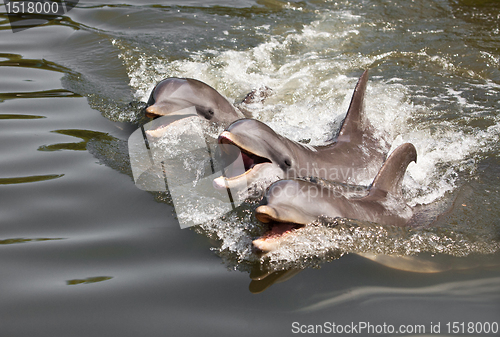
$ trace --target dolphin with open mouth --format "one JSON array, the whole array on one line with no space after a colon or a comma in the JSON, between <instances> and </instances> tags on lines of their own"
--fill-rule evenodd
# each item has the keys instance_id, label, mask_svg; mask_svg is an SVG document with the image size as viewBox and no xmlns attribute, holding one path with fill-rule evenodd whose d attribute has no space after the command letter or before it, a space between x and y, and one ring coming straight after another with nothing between
<instances>
[{"instance_id":1,"label":"dolphin with open mouth","mask_svg":"<svg viewBox=\"0 0 500 337\"><path fill-rule=\"evenodd\" d=\"M145 111L146 116L152 118L163 116L172 115L189 108L194 107L197 115L207 120L215 122L231 123L237 120L248 116L248 112L236 108L224 97L212 87L198 80L189 78L177 78L173 77L162 80L158 83L152 91L146 106Z\"/></svg>"},{"instance_id":2,"label":"dolphin with open mouth","mask_svg":"<svg viewBox=\"0 0 500 337\"><path fill-rule=\"evenodd\" d=\"M413 214L412 208L404 202L401 191L401 185L402 179L410 162L416 162L417 155L415 147L409 143L405 143L393 151L380 170L369 189L368 195L361 198L348 198L336 195L332 197L333 191L322 185L302 180L281 180L271 185L266 192L263 204L255 210L255 215L258 220L268 225L269 229L263 236L253 241L253 245L261 251L268 252L277 249L285 236L298 232L302 228L309 225L321 217L334 218L339 217L372 222L384 225L403 226L407 224Z\"/></svg>"},{"instance_id":3,"label":"dolphin with open mouth","mask_svg":"<svg viewBox=\"0 0 500 337\"><path fill-rule=\"evenodd\" d=\"M218 141L222 148L222 152L230 145L239 149L244 166L244 170L226 170L225 175L219 177L214 180L214 186L218 189L230 188L242 191L250 186L258 187L262 190L273 182L282 179L288 179L306 177L314 177L342 183L357 184L371 180L376 175L384 160L389 148L384 141L375 137L371 125L363 119L363 104L368 76L368 71L364 71L357 84L347 113L335 142L324 146L312 146L299 143L286 138L278 134L265 124L253 119L242 119L235 122L220 134Z\"/></svg>"}]
</instances>

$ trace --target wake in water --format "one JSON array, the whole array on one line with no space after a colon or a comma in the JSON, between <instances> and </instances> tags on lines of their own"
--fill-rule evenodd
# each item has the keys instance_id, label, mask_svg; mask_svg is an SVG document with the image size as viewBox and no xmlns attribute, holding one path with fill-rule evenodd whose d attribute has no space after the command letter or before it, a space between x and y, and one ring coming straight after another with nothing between
<instances>
[{"instance_id":1,"label":"wake in water","mask_svg":"<svg viewBox=\"0 0 500 337\"><path fill-rule=\"evenodd\" d=\"M263 233L263 227L252 214L259 201L247 202L225 216L196 226L195 230L220 242L215 249L231 267L244 269L256 262L266 261L279 269L309 267L347 253L401 255L406 256L424 252L464 256L474 253L489 254L499 250L497 223L486 220L477 228L472 223L478 216L477 212L458 220L448 216L469 209L471 203L463 201L466 186L476 183L478 168L489 152L497 153L500 133L500 121L486 101L473 102L473 92L485 96L498 94L499 86L446 55L434 55L429 50L385 51L363 55L351 51L351 45L367 43L371 24L366 17L347 10L322 10L315 13L315 19L299 28L280 29L268 23L254 28L262 42L243 50L214 49L190 53L188 57L171 59L158 53L146 53L140 48L130 48L135 43L122 36L114 36L111 43L119 52L137 100L146 101L153 86L165 77L191 77L208 83L224 95L235 100L253 88L270 87L274 94L264 103L259 102L247 105L255 117L290 139L311 145L322 145L329 141L332 131L339 128L350 101L351 93L361 69L372 68L365 100L366 116L375 127L392 145L392 150L406 142L414 144L418 153L418 163L409 167L403 182L403 192L407 201L416 211L410 227L396 228L344 219L321 219L298 236L289 236L278 250L261 257L252 250L252 240ZM399 62L424 64L429 71L421 76L420 69L397 75L388 65ZM439 72L444 73L429 84L426 77ZM458 89L453 81L451 74L462 82ZM478 115L484 116L483 123L475 122ZM439 36L439 30L424 33Z\"/></svg>"}]
</instances>

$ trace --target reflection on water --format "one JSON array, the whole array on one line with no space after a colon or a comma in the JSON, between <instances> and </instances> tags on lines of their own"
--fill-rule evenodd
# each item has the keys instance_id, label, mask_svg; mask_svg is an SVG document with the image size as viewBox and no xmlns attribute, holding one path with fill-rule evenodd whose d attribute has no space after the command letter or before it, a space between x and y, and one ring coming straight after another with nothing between
<instances>
[{"instance_id":1,"label":"reflection on water","mask_svg":"<svg viewBox=\"0 0 500 337\"><path fill-rule=\"evenodd\" d=\"M32 242L37 242L53 240L63 240L63 238L43 238L29 239L21 238L17 238L15 239L5 239L0 241L0 244L14 244Z\"/></svg>"},{"instance_id":2,"label":"reflection on water","mask_svg":"<svg viewBox=\"0 0 500 337\"><path fill-rule=\"evenodd\" d=\"M111 45L118 49L123 64L113 64L113 69L120 72L114 79L84 68L85 76L78 78L66 77L67 84L74 90L84 91L93 105L113 120L126 120L137 123L140 110L116 106L116 102L123 99L123 91L109 105L110 95L118 89L111 84L126 72L139 98L146 99L156 80L169 76L190 76L206 80L224 93L239 97L245 86L272 86L274 94L267 103L258 102L250 107L256 116L291 138L303 138L306 131L310 141L321 143L331 127L332 119L341 120L342 115L331 115L332 110L341 111L349 98L345 89L355 76L347 77L339 69L347 69L353 74L360 67L371 67L375 73L370 84L373 88L367 99L367 112L378 129L386 131L394 141L393 148L406 140L416 144L419 152L419 165L410 169L405 182L405 194L417 211L410 228L398 229L343 220L340 225L323 223L286 240L280 249L262 258L256 256L249 243L263 228L251 215L256 203L244 204L240 209L220 219L203 224L195 230L219 242L216 249L231 268L246 270L256 261L272 264L276 270L315 267L341 253L353 253L383 256L395 254L409 256L423 252L466 256L472 253L490 254L498 251L497 223L487 221L472 230L468 221L462 219L457 222L448 218L469 209L464 193L482 173L477 170L485 156L484 148L494 151L499 129L488 96L499 90L485 75L471 76L475 65L448 54L447 47L437 53L428 47L421 49L402 43L394 51L386 52L393 46L386 41L378 51L362 58L347 53L339 60L339 47L354 48L341 39L347 35L352 42L364 43L360 50L366 49L365 35L373 34L368 18L381 25L389 35L403 28L402 23L395 24L393 19L382 22L378 13L368 10L355 15L351 9L342 8L334 10L320 7L314 15L302 6L294 9L306 13L303 26L289 26L286 32L280 24L256 28L260 40L245 48L229 49L221 45L218 51L210 50L187 59L170 53L161 54L136 39L110 34ZM87 147L101 162L125 173L127 164L119 161L127 157L119 141L94 139ZM450 39L447 24L433 30L412 18L407 24L411 36L421 44L434 45L434 35ZM79 69L92 60L89 56L76 54L72 49L63 63ZM425 74L414 77L409 69L404 73L392 61L411 62L412 68L421 63ZM97 38L86 34L84 40L72 38L66 42L73 48L83 48ZM414 266L401 268L407 270L439 270L443 267L421 265L413 260ZM466 123L471 113L482 117L484 124ZM155 195L156 200L164 200L173 205L169 192ZM71 144L48 145L42 149L74 148ZM444 86L440 82L449 71L454 74ZM467 89L454 90L457 77ZM102 92L102 83L92 83L92 78L101 78L106 85ZM433 3L434 9L446 11L442 4ZM106 44L93 52L102 56ZM202 8L202 16L215 14ZM310 112L311 117L304 119L303 109ZM433 74L434 69L441 69L442 74ZM305 70L317 74L313 79ZM85 142L73 145L81 149ZM194 11L188 8L181 16ZM280 5L272 11L286 8ZM450 151L450 147L456 147L459 151ZM484 55L477 50L468 52ZM238 13L231 11L232 16L238 17ZM426 14L430 10L419 7ZM312 82L299 81L301 77ZM488 207L490 214L496 208ZM200 40L190 42L204 44ZM422 39L422 34L431 38Z\"/></svg>"},{"instance_id":3,"label":"reflection on water","mask_svg":"<svg viewBox=\"0 0 500 337\"><path fill-rule=\"evenodd\" d=\"M69 285L88 284L105 281L108 280L112 279L114 277L101 276L97 276L99 277L91 277L84 279L75 279L66 281L67 284Z\"/></svg>"},{"instance_id":4,"label":"reflection on water","mask_svg":"<svg viewBox=\"0 0 500 337\"><path fill-rule=\"evenodd\" d=\"M6 178L0 178L0 185L16 184L29 183L43 181L55 179L60 178L64 176L64 174L51 174L53 175L33 176L24 177Z\"/></svg>"},{"instance_id":5,"label":"reflection on water","mask_svg":"<svg viewBox=\"0 0 500 337\"><path fill-rule=\"evenodd\" d=\"M22 55L9 53L0 53L0 58L8 59L4 61L0 61L0 66L5 67L17 67L28 68L41 69L58 72L65 73L71 73L71 70L60 65L56 63L42 59L28 59L23 57Z\"/></svg>"},{"instance_id":6,"label":"reflection on water","mask_svg":"<svg viewBox=\"0 0 500 337\"><path fill-rule=\"evenodd\" d=\"M477 268L489 268L498 269L500 262L496 258L483 259L480 254L466 258L459 258L449 255L437 255L425 253L409 256L391 255L368 253L358 253L358 255L378 263L386 267L407 272L418 273L438 273L456 270L473 270ZM268 263L255 263L252 267L250 274L251 282L249 288L252 293L258 293L262 292L274 284L284 282L292 278L300 272L304 270L304 265L296 264L297 269L292 268L277 270L275 265ZM426 289L418 288L408 292L413 294L428 293ZM345 301L345 295L341 299L337 298L327 303L339 303ZM385 292L382 291L378 294L392 293L392 288L385 288ZM495 293L495 289L484 289L485 293ZM334 259L341 258L343 254L339 249L337 257L331 257ZM482 289L482 281L475 285ZM434 287L432 291L438 291L439 287ZM350 297L356 297L351 294ZM399 294L399 290L395 292Z\"/></svg>"},{"instance_id":7,"label":"reflection on water","mask_svg":"<svg viewBox=\"0 0 500 337\"><path fill-rule=\"evenodd\" d=\"M328 307L336 306L351 301L367 301L373 298L381 297L385 298L398 297L402 298L426 296L440 297L444 298L449 297L461 298L470 301L475 301L483 297L487 297L491 299L492 295L497 301L500 296L500 278L490 278L486 279L445 283L433 286L416 288L401 288L397 289L382 287L366 287L354 288L350 290L349 294L333 295L328 299L300 309L301 311L310 312L322 310Z\"/></svg>"},{"instance_id":8,"label":"reflection on water","mask_svg":"<svg viewBox=\"0 0 500 337\"><path fill-rule=\"evenodd\" d=\"M303 269L291 269L278 271L266 270L261 269L262 266L256 265L250 274L251 281L249 287L250 292L255 294L260 293L264 291L272 285L278 283L284 282L288 280L298 274Z\"/></svg>"},{"instance_id":9,"label":"reflection on water","mask_svg":"<svg viewBox=\"0 0 500 337\"><path fill-rule=\"evenodd\" d=\"M0 93L0 100L4 100L18 98L32 98L55 97L81 97L81 96L72 92L65 90L47 90L43 91L25 93L21 92L17 93Z\"/></svg>"},{"instance_id":10,"label":"reflection on water","mask_svg":"<svg viewBox=\"0 0 500 337\"><path fill-rule=\"evenodd\" d=\"M47 118L43 116L27 115L22 115L4 114L0 114L0 119L34 119Z\"/></svg>"},{"instance_id":11,"label":"reflection on water","mask_svg":"<svg viewBox=\"0 0 500 337\"><path fill-rule=\"evenodd\" d=\"M82 141L77 143L63 143L48 145L41 146L37 149L40 151L55 151L62 150L85 151L90 140L104 142L107 141L114 141L117 139L105 133L88 130L55 130L51 132L83 139Z\"/></svg>"}]
</instances>

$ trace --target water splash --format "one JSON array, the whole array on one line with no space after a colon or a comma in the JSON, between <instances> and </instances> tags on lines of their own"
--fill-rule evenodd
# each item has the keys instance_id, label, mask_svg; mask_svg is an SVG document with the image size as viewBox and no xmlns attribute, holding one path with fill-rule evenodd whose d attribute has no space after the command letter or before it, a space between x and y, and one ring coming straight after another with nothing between
<instances>
[{"instance_id":1,"label":"water splash","mask_svg":"<svg viewBox=\"0 0 500 337\"><path fill-rule=\"evenodd\" d=\"M355 83L362 69L373 68L366 94L366 115L377 131L391 143L393 149L405 142L412 142L418 150L418 163L410 165L403 183L405 197L411 206L428 205L427 210L434 209L428 217L423 210L416 218L421 219L420 228L393 228L344 220L335 227L322 225L312 226L304 230L302 235L288 237L281 248L265 257L272 263L298 263L301 267L325 260L335 252L412 255L423 251L461 256L473 253L491 253L499 250L492 226L485 234L444 226L433 228L426 227L443 208L434 205L448 202L464 182L474 179L478 164L487 152L498 149L497 141L500 135L500 120L495 116L491 102L476 101L472 92L479 90L486 95L498 95L498 85L482 77L481 73L468 68L449 55L434 55L426 48L407 51L394 50L364 55L346 52L352 44L362 43L365 28L371 24L366 17L347 10L317 10L315 20L300 27L281 27L265 24L252 28L263 42L246 49L207 49L202 52L191 52L189 57L170 60L159 55L137 52L126 39L117 37L112 44L121 51L121 58L126 66L136 98L146 100L155 83L166 77L191 77L204 81L226 96L233 99L240 97L252 89L266 86L272 88L274 95L265 102L248 105L255 117L267 123L279 133L295 140L315 145L323 144L335 134L347 110ZM231 263L252 262L257 258L251 248L251 241L263 231L262 226L252 217L252 203L241 209L199 226L196 230L219 241L218 253ZM464 82L457 88L451 80L436 88L410 78L377 72L377 67L399 62L406 64L420 63L428 73L439 72L456 76ZM413 37L426 33L438 36L444 32L440 29L422 32L410 31ZM473 119L478 116L484 117L488 125L476 125ZM493 63L498 61L493 55L482 53L482 57ZM396 29L387 25L388 30Z\"/></svg>"}]
</instances>

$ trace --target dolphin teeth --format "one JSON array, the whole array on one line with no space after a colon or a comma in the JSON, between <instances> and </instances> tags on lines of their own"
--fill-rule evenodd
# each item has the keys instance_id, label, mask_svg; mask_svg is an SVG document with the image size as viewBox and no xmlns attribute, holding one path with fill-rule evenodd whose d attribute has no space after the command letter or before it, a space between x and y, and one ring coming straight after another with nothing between
<instances>
[{"instance_id":1,"label":"dolphin teeth","mask_svg":"<svg viewBox=\"0 0 500 337\"><path fill-rule=\"evenodd\" d=\"M289 233L295 230L296 229L301 228L297 225L292 223L275 223L274 225L273 223L271 230L264 235L267 237L271 237L271 238L275 237L279 237Z\"/></svg>"},{"instance_id":2,"label":"dolphin teeth","mask_svg":"<svg viewBox=\"0 0 500 337\"><path fill-rule=\"evenodd\" d=\"M252 243L256 248L265 253L273 251L278 249L281 245L282 239L285 235L288 235L298 229L305 226L291 223L283 223L275 222L270 225L270 230L268 231L262 236L257 239L252 241Z\"/></svg>"}]
</instances>

